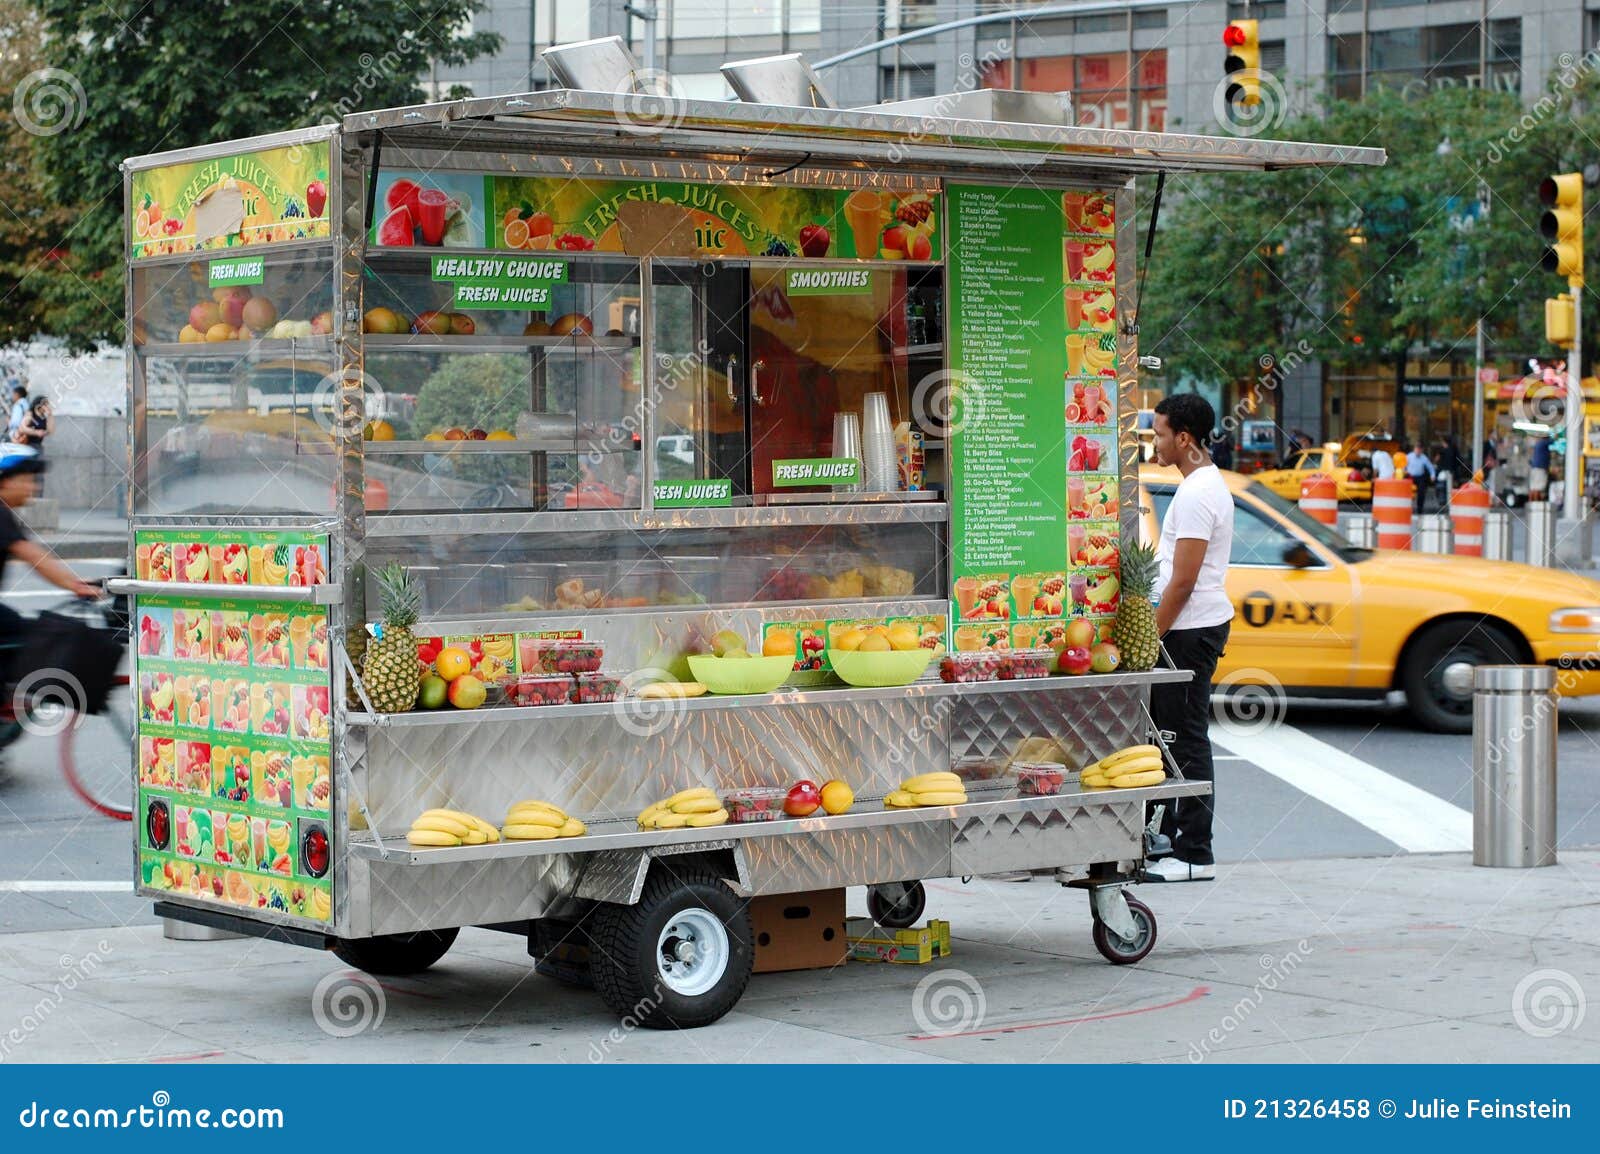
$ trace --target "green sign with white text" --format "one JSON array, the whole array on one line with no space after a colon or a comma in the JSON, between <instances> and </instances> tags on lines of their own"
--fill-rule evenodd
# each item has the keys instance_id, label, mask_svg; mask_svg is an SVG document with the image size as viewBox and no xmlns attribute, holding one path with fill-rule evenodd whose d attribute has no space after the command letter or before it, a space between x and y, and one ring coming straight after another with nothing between
<instances>
[{"instance_id":1,"label":"green sign with white text","mask_svg":"<svg viewBox=\"0 0 1600 1154\"><path fill-rule=\"evenodd\" d=\"M772 461L772 485L779 488L826 485L831 486L853 485L860 482L860 462L854 458L819 458L815 459L785 459Z\"/></svg>"},{"instance_id":2,"label":"green sign with white text","mask_svg":"<svg viewBox=\"0 0 1600 1154\"><path fill-rule=\"evenodd\" d=\"M264 283L264 259L259 256L210 261L208 267L208 282L210 287L218 287L240 285L258 285Z\"/></svg>"},{"instance_id":3,"label":"green sign with white text","mask_svg":"<svg viewBox=\"0 0 1600 1154\"><path fill-rule=\"evenodd\" d=\"M659 482L653 486L653 506L658 509L685 508L729 507L732 500L731 481L727 479Z\"/></svg>"},{"instance_id":4,"label":"green sign with white text","mask_svg":"<svg viewBox=\"0 0 1600 1154\"><path fill-rule=\"evenodd\" d=\"M870 295L873 290L871 269L857 268L813 269L801 267L789 269L787 279L787 291L790 296L853 295Z\"/></svg>"},{"instance_id":5,"label":"green sign with white text","mask_svg":"<svg viewBox=\"0 0 1600 1154\"><path fill-rule=\"evenodd\" d=\"M450 282L454 289L452 303L455 308L484 310L499 309L526 311L549 311L554 286L566 282L568 277L568 263L561 260L513 257L471 257L448 255L437 255L432 258L432 279L437 282Z\"/></svg>"}]
</instances>

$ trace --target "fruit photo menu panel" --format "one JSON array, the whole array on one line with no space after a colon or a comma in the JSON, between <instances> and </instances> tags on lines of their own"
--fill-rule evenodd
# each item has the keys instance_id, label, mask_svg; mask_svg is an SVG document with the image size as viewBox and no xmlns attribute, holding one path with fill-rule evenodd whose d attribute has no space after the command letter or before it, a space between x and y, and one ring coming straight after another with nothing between
<instances>
[{"instance_id":1,"label":"fruit photo menu panel","mask_svg":"<svg viewBox=\"0 0 1600 1154\"><path fill-rule=\"evenodd\" d=\"M326 923L332 918L331 773L332 762L331 653L327 608L258 595L248 597L163 595L137 597L134 607L139 884L143 890ZM141 579L202 585L299 586L326 582L327 536L285 532L151 530L136 533L136 571Z\"/></svg>"},{"instance_id":2,"label":"fruit photo menu panel","mask_svg":"<svg viewBox=\"0 0 1600 1154\"><path fill-rule=\"evenodd\" d=\"M1062 192L1063 316L1065 327L1065 431L1068 449L1066 482L1068 523L1066 616L1089 621L1093 636L1082 626L1069 627L1072 643L1086 648L1108 639L1120 592L1119 470L1117 456L1117 343L1115 221L1115 191L1074 189Z\"/></svg>"}]
</instances>

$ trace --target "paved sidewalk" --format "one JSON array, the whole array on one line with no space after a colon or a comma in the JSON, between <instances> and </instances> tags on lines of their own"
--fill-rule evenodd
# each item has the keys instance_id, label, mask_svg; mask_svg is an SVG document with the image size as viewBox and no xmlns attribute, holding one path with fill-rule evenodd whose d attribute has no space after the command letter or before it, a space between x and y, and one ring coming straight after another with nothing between
<instances>
[{"instance_id":1,"label":"paved sidewalk","mask_svg":"<svg viewBox=\"0 0 1600 1154\"><path fill-rule=\"evenodd\" d=\"M610 1061L1409 1062L1591 1062L1600 1060L1600 1013L1584 1013L1587 993L1600 995L1600 851L1567 852L1558 868L1523 871L1481 870L1459 855L1253 863L1227 867L1215 884L1139 888L1160 919L1160 942L1144 964L1112 968L1093 951L1085 895L1045 882L932 882L928 913L952 921L954 957L925 967L848 964L831 971L757 976L736 1011L711 1028L678 1034L622 1029L594 995L534 975L520 939L467 930L449 955L426 976L360 984L331 956L258 941L168 942L154 926L0 936L0 1058L13 1061ZM359 1000L381 1000L381 1021L362 1011Z\"/></svg>"}]
</instances>

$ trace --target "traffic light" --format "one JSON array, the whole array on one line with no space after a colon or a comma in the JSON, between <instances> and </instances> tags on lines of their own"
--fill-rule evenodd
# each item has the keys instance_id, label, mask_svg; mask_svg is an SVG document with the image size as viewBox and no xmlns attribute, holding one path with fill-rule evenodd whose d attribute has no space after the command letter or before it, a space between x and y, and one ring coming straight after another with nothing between
<instances>
[{"instance_id":1,"label":"traffic light","mask_svg":"<svg viewBox=\"0 0 1600 1154\"><path fill-rule=\"evenodd\" d=\"M1542 265L1544 269L1566 277L1571 286L1583 285L1583 253L1582 230L1583 204L1583 179L1581 173L1564 173L1543 178L1539 187L1539 199L1545 210L1540 217L1539 226L1541 236L1549 243L1543 254Z\"/></svg>"},{"instance_id":2,"label":"traffic light","mask_svg":"<svg viewBox=\"0 0 1600 1154\"><path fill-rule=\"evenodd\" d=\"M1260 50L1258 20L1236 20L1229 23L1223 34L1223 42L1227 50L1224 66L1229 79L1225 95L1228 102L1238 101L1247 105L1260 104Z\"/></svg>"},{"instance_id":3,"label":"traffic light","mask_svg":"<svg viewBox=\"0 0 1600 1154\"><path fill-rule=\"evenodd\" d=\"M1563 349L1571 349L1575 338L1574 302L1570 295L1564 293L1555 298L1546 298L1545 303L1545 318L1546 338L1549 343Z\"/></svg>"}]
</instances>

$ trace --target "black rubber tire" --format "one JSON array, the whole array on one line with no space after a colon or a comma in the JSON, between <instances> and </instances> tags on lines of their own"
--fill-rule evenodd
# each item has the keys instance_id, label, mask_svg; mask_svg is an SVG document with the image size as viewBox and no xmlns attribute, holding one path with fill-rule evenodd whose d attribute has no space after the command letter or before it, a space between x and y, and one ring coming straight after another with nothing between
<instances>
[{"instance_id":1,"label":"black rubber tire","mask_svg":"<svg viewBox=\"0 0 1600 1154\"><path fill-rule=\"evenodd\" d=\"M869 887L867 893L867 904L870 916L876 924L889 928L911 928L921 919L926 907L926 893L921 881L909 881L902 884L908 888L900 902L893 903L882 897L877 887Z\"/></svg>"},{"instance_id":2,"label":"black rubber tire","mask_svg":"<svg viewBox=\"0 0 1600 1154\"><path fill-rule=\"evenodd\" d=\"M669 863L658 865L647 880L637 905L598 904L588 926L596 948L589 967L596 991L615 1014L626 1022L652 1029L687 1029L705 1026L721 1018L739 1001L752 975L754 958L753 931L746 901L736 896L718 874L704 866L674 866ZM659 937L673 917L692 907L706 910L721 922L729 938L726 971L706 993L687 997L662 983L657 952Z\"/></svg>"},{"instance_id":3,"label":"black rubber tire","mask_svg":"<svg viewBox=\"0 0 1600 1154\"><path fill-rule=\"evenodd\" d=\"M1443 684L1442 672L1447 665L1463 659L1473 665L1521 663L1524 659L1522 648L1516 637L1500 626L1489 623L1445 622L1428 628L1408 648L1400 679L1410 713L1419 726L1435 733L1468 734L1472 727L1472 694L1451 694Z\"/></svg>"},{"instance_id":4,"label":"black rubber tire","mask_svg":"<svg viewBox=\"0 0 1600 1154\"><path fill-rule=\"evenodd\" d=\"M395 976L419 973L431 967L451 948L459 933L458 927L441 930L378 936L362 939L339 939L331 948L332 952L349 966L370 974L384 976Z\"/></svg>"},{"instance_id":5,"label":"black rubber tire","mask_svg":"<svg viewBox=\"0 0 1600 1154\"><path fill-rule=\"evenodd\" d=\"M1128 896L1125 900L1140 929L1140 935L1133 944L1128 943L1115 934L1096 916L1093 921L1092 938L1097 949L1112 965L1126 965L1138 963L1152 951L1157 939L1157 926L1155 916L1150 908L1138 899Z\"/></svg>"}]
</instances>

